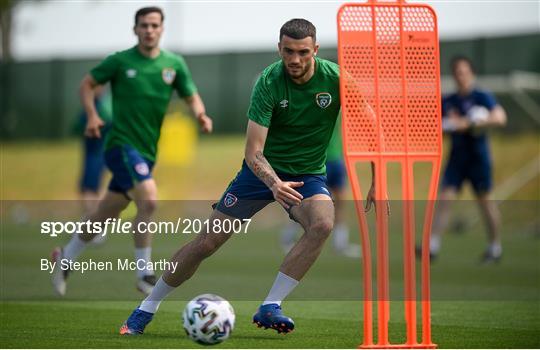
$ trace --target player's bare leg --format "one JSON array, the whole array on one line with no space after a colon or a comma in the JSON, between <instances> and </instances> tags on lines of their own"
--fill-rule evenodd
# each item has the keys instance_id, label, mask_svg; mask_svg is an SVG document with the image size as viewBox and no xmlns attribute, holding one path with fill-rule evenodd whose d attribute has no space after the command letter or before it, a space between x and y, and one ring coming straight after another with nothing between
<instances>
[{"instance_id":1,"label":"player's bare leg","mask_svg":"<svg viewBox=\"0 0 540 350\"><path fill-rule=\"evenodd\" d=\"M316 260L320 253L326 240L329 236L333 228L334 220L334 206L331 198L325 195L319 194L302 201L300 205L292 208L291 213L294 218L301 224L305 232L287 255L284 260L280 268L281 272L293 278L298 281L302 278Z\"/></svg>"},{"instance_id":2,"label":"player's bare leg","mask_svg":"<svg viewBox=\"0 0 540 350\"><path fill-rule=\"evenodd\" d=\"M208 226L209 231L197 235L195 239L186 244L174 254L170 261L178 263L177 267L175 271L165 270L162 276L157 282L150 294L146 297L138 308L134 310L132 314L120 329L120 334L139 334L143 332L147 324L151 321L161 302L167 295L186 281L191 278L203 260L215 253L232 235L231 233L215 233L211 231L214 225L225 220L229 220L233 221L235 218L226 215L214 209L210 217L212 224Z\"/></svg>"},{"instance_id":3,"label":"player's bare leg","mask_svg":"<svg viewBox=\"0 0 540 350\"><path fill-rule=\"evenodd\" d=\"M162 276L158 281L154 289L141 305L141 309L147 312L154 313L156 312L162 299L171 291L179 286L192 277L195 272L203 260L215 253L232 235L231 233L216 233L209 231L198 235L191 241L178 250L171 258L170 262L178 263L176 271L165 270ZM227 220L233 221L235 218L226 215L215 209L210 216L210 220L213 224L208 227L211 230L215 223Z\"/></svg>"},{"instance_id":4,"label":"player's bare leg","mask_svg":"<svg viewBox=\"0 0 540 350\"><path fill-rule=\"evenodd\" d=\"M83 190L80 194L80 198L82 206L83 212L82 218L85 219L89 217L96 211L101 197L100 193L98 191L88 190ZM97 245L103 244L106 240L107 236L99 235L94 237L91 243Z\"/></svg>"},{"instance_id":5,"label":"player's bare leg","mask_svg":"<svg viewBox=\"0 0 540 350\"><path fill-rule=\"evenodd\" d=\"M334 207L329 197L320 194L304 200L301 204L290 211L293 216L304 229L305 232L300 239L289 251L280 269L281 272L293 278L297 281L302 278L309 268L317 258L324 243L328 237L326 230L330 227L330 233L332 230L334 219ZM296 263L298 259L304 260L302 264L297 266ZM313 246L317 247L314 251ZM336 213L337 211L337 202L336 204Z\"/></svg>"},{"instance_id":6,"label":"player's bare leg","mask_svg":"<svg viewBox=\"0 0 540 350\"><path fill-rule=\"evenodd\" d=\"M300 205L294 206L291 210L292 217L301 224L305 231L299 240L286 256L280 268L277 276L266 298L253 317L253 321L258 327L271 328L281 333L291 332L294 328L294 320L282 314L281 303L292 291L315 262L332 230L334 222L334 207L330 196L318 194L302 201Z\"/></svg>"},{"instance_id":7,"label":"player's bare leg","mask_svg":"<svg viewBox=\"0 0 540 350\"><path fill-rule=\"evenodd\" d=\"M157 206L157 187L154 179L150 178L136 184L128 193L129 197L133 199L137 209L136 215L133 221L133 226L136 231L140 222L150 222ZM151 251L152 235L148 233L142 233L135 231L133 235L135 250L135 260L151 261ZM145 268L137 271L137 289L147 296L150 293L156 282L154 271L149 268L150 264L144 264Z\"/></svg>"},{"instance_id":8,"label":"player's bare leg","mask_svg":"<svg viewBox=\"0 0 540 350\"><path fill-rule=\"evenodd\" d=\"M93 222L104 222L108 219L118 218L121 212L129 205L130 201L125 195L117 192L107 191L103 198L99 201L97 205L97 209L91 214L84 219ZM95 232L86 232L78 236L83 241L88 242L92 240L97 233Z\"/></svg>"},{"instance_id":9,"label":"player's bare leg","mask_svg":"<svg viewBox=\"0 0 540 350\"><path fill-rule=\"evenodd\" d=\"M484 193L477 196L477 201L485 221L488 237L488 247L482 258L483 263L484 262L498 261L502 254L502 249L499 230L500 222L500 213L496 204L491 199L489 193Z\"/></svg>"},{"instance_id":10,"label":"player's bare leg","mask_svg":"<svg viewBox=\"0 0 540 350\"><path fill-rule=\"evenodd\" d=\"M210 222L213 224L209 226L209 232L199 234L195 239L188 243L175 253L171 260L178 263L178 267L175 273L166 270L163 275L163 279L169 286L177 287L190 278L195 272L202 261L217 251L232 235L231 233L215 233L211 231L214 224L221 226L218 222L228 221L233 222L236 218L224 214L215 209L210 216Z\"/></svg>"},{"instance_id":11,"label":"player's bare leg","mask_svg":"<svg viewBox=\"0 0 540 350\"><path fill-rule=\"evenodd\" d=\"M87 190L85 190L81 192L80 197L81 200L84 213L84 217L87 217L97 210L97 207L99 202L100 196L98 192Z\"/></svg>"},{"instance_id":12,"label":"player's bare leg","mask_svg":"<svg viewBox=\"0 0 540 350\"><path fill-rule=\"evenodd\" d=\"M52 281L55 292L62 296L66 294L66 280L68 272L60 269L60 259L76 260L80 253L84 250L88 243L94 239L98 232L85 232L77 235L73 235L69 243L62 248L58 247L53 250L51 260L56 263ZM124 195L119 193L108 191L102 200L100 200L95 211L83 220L89 220L92 222L104 222L110 218L117 218L130 202Z\"/></svg>"}]
</instances>

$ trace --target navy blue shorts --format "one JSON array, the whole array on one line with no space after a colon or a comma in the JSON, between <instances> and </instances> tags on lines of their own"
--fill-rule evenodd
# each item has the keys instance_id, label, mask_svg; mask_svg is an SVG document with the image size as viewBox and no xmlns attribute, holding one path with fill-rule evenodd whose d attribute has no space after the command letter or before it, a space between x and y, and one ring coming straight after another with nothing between
<instances>
[{"instance_id":1,"label":"navy blue shorts","mask_svg":"<svg viewBox=\"0 0 540 350\"><path fill-rule=\"evenodd\" d=\"M467 159L453 158L451 157L446 167L443 178L442 184L443 188L448 187L454 187L459 191L461 188L464 181L469 180L476 194L488 193L492 188L492 167L489 159Z\"/></svg>"},{"instance_id":2,"label":"navy blue shorts","mask_svg":"<svg viewBox=\"0 0 540 350\"><path fill-rule=\"evenodd\" d=\"M131 189L139 182L152 178L152 174L151 174L154 164L153 162L145 158L134 148L128 145L111 148L105 152L105 163L112 173L112 178L108 189L113 192L124 193L124 194Z\"/></svg>"},{"instance_id":3,"label":"navy blue shorts","mask_svg":"<svg viewBox=\"0 0 540 350\"><path fill-rule=\"evenodd\" d=\"M222 196L218 203L214 204L214 208L226 215L240 219L246 219L250 218L267 205L274 201L273 194L271 190L252 172L244 161L241 169ZM295 176L287 174L276 173L282 181L286 181L305 182L302 187L294 188L302 195L304 199L311 197L317 194L323 194L331 197L330 192L326 184L326 176L322 175L299 175Z\"/></svg>"},{"instance_id":4,"label":"navy blue shorts","mask_svg":"<svg viewBox=\"0 0 540 350\"><path fill-rule=\"evenodd\" d=\"M346 183L346 169L345 164L343 160L336 160L332 161L328 161L326 164L327 178L327 186L331 189L341 189L345 187Z\"/></svg>"}]
</instances>

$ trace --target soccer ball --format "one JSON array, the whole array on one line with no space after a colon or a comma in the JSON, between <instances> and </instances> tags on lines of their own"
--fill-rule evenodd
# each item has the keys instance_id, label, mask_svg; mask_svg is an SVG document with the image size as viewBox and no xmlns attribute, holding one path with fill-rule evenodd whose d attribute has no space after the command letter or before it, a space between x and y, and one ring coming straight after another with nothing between
<instances>
[{"instance_id":1,"label":"soccer ball","mask_svg":"<svg viewBox=\"0 0 540 350\"><path fill-rule=\"evenodd\" d=\"M467 115L469 119L473 124L475 123L482 122L486 121L489 117L490 113L488 109L482 106L472 106L467 113Z\"/></svg>"},{"instance_id":2,"label":"soccer ball","mask_svg":"<svg viewBox=\"0 0 540 350\"><path fill-rule=\"evenodd\" d=\"M234 327L235 319L235 314L233 309L229 302L219 296L212 294L204 294L196 297L187 304L183 312L183 326L189 338L198 343L204 345L211 345L220 343L229 337Z\"/></svg>"}]
</instances>

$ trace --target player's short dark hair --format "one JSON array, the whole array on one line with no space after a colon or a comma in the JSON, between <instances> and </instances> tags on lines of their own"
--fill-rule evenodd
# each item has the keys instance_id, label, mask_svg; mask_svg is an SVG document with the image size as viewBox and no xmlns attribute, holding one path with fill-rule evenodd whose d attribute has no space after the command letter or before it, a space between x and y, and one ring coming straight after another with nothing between
<instances>
[{"instance_id":1,"label":"player's short dark hair","mask_svg":"<svg viewBox=\"0 0 540 350\"><path fill-rule=\"evenodd\" d=\"M473 74L477 74L476 73L475 67L471 59L466 56L462 55L457 55L459 56L454 56L451 60L451 61L450 65L452 73L455 73L457 66L460 62L464 62L468 64Z\"/></svg>"},{"instance_id":2,"label":"player's short dark hair","mask_svg":"<svg viewBox=\"0 0 540 350\"><path fill-rule=\"evenodd\" d=\"M280 32L279 41L281 42L282 37L285 35L291 38L296 39L303 39L307 37L312 37L313 41L316 42L316 29L314 25L310 22L304 19L296 18L288 21L281 27Z\"/></svg>"},{"instance_id":3,"label":"player's short dark hair","mask_svg":"<svg viewBox=\"0 0 540 350\"><path fill-rule=\"evenodd\" d=\"M151 6L153 7L144 7L138 10L135 14L135 26L136 24L137 26L139 17L144 16L151 13L159 13L161 17L161 22L165 21L164 20L164 14L161 8L159 7Z\"/></svg>"}]
</instances>

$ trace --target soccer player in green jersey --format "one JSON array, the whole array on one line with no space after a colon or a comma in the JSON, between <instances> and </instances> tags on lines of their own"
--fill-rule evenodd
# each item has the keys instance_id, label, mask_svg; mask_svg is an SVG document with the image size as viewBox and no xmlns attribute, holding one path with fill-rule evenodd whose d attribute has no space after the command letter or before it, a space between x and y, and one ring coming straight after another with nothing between
<instances>
[{"instance_id":1,"label":"soccer player in green jersey","mask_svg":"<svg viewBox=\"0 0 540 350\"><path fill-rule=\"evenodd\" d=\"M340 109L339 86L339 69L336 64L316 57L318 49L315 27L309 21L302 19L292 19L281 27L278 46L281 60L267 67L263 72L254 87L249 108L245 157L241 170L216 205L210 217L209 231L199 235L175 253L171 260L180 263L175 271L165 271L150 295L132 313L120 330L120 334L141 334L157 310L161 301L173 290L191 277L203 260L211 255L228 240L231 234L215 232L215 223L250 218L268 204L275 200L288 211L290 217L301 224L305 232L284 259L274 283L253 319L259 327L273 328L279 332L289 333L295 326L292 320L281 313L281 303L307 272L320 254L324 243L332 230L334 222L334 206L325 182L325 170L326 152ZM375 191L369 190L368 203L373 201Z\"/></svg>"},{"instance_id":2,"label":"soccer player in green jersey","mask_svg":"<svg viewBox=\"0 0 540 350\"><path fill-rule=\"evenodd\" d=\"M113 102L113 122L105 142L105 162L113 175L107 192L95 211L86 219L96 222L118 217L132 200L136 204L137 212L133 228L137 229L138 223L148 221L156 209L157 197L156 184L152 177L152 170L155 161L160 130L173 90L185 101L198 121L203 132L212 132L212 121L206 114L204 104L197 91L185 62L183 58L159 47L159 43L163 30L164 15L159 7L147 7L136 11L134 32L138 38L138 44L130 49L113 54L108 57L86 75L81 83L80 93L82 102L88 117L85 133L87 137L101 137L100 128L105 124L98 114L94 105L94 87L110 82ZM67 246L53 250L53 261L57 262L53 278L53 284L56 292L61 295L65 295L67 271L60 270L61 259L75 260L98 232L87 232L79 235L75 233ZM135 232L135 259L147 262L151 260L151 235ZM137 264L146 268L137 271L137 289L148 295L155 283L155 276L149 264Z\"/></svg>"}]
</instances>

